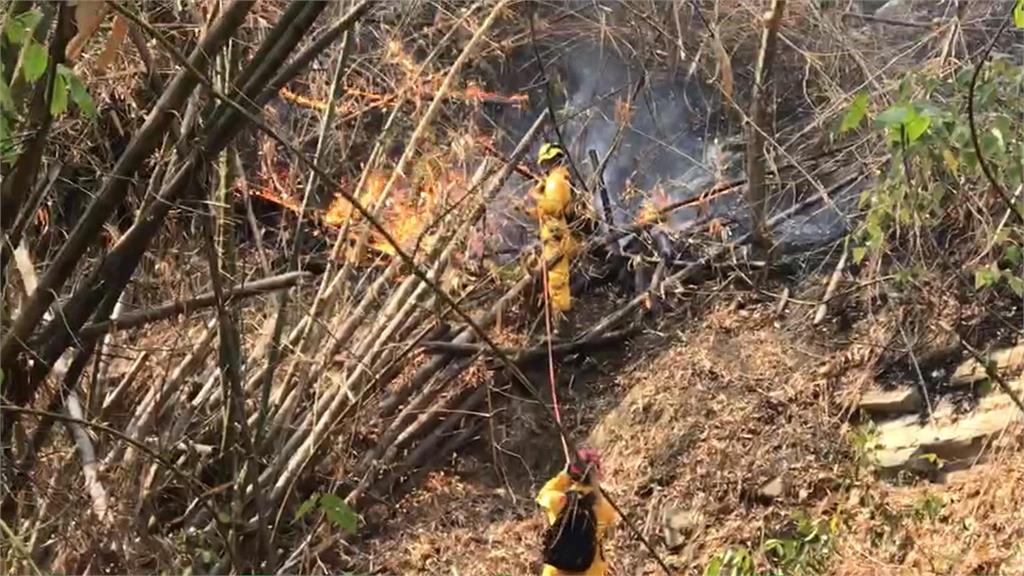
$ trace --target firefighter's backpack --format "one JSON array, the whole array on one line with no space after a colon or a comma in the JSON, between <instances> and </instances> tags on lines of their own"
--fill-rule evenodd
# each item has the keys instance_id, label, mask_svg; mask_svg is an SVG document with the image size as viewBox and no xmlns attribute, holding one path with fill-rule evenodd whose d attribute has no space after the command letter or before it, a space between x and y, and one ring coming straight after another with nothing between
<instances>
[{"instance_id":1,"label":"firefighter's backpack","mask_svg":"<svg viewBox=\"0 0 1024 576\"><path fill-rule=\"evenodd\" d=\"M567 500L556 520L548 528L544 535L543 562L560 570L571 572L583 572L591 566L598 553L597 546L597 529L594 508L596 497L594 491L583 494L575 490L566 491Z\"/></svg>"}]
</instances>

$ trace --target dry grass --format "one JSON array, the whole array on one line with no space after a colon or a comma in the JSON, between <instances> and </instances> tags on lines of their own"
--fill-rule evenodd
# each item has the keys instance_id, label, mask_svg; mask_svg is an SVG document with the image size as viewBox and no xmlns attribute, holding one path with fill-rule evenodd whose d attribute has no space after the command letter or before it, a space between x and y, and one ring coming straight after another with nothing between
<instances>
[{"instance_id":1,"label":"dry grass","mask_svg":"<svg viewBox=\"0 0 1024 576\"><path fill-rule=\"evenodd\" d=\"M795 514L836 521L835 546L825 574L1020 574L1020 550L1023 458L1012 450L941 485L924 481L900 487L875 478L856 456L845 404L858 395L878 358L860 351L867 345L825 349L826 330L816 334L776 318L771 301L742 308L739 301L719 301L704 317L670 337L641 337L622 370L587 383L586 403L570 404L581 431L603 455L607 488L679 574L701 574L710 556L734 545L756 550L765 539L790 532ZM393 509L380 505L370 514L381 528L359 565L388 574L537 574L542 519L531 497L560 457L556 439L541 426L533 439L532 475L513 481L515 500L497 481L486 451L468 450ZM656 565L622 525L607 543L616 574L658 574ZM667 550L661 534L664 515L681 509L697 519L679 550ZM875 319L858 322L846 336L850 341L868 342L879 337ZM783 477L783 494L769 501L756 495L763 483ZM944 503L936 519L927 518L926 494ZM674 330L681 318L663 321L661 330Z\"/></svg>"},{"instance_id":2,"label":"dry grass","mask_svg":"<svg viewBox=\"0 0 1024 576\"><path fill-rule=\"evenodd\" d=\"M647 334L623 350L600 356L596 367L566 369L565 397L569 428L603 453L609 490L680 574L699 574L709 558L729 545L757 549L766 537L790 531L794 512L841 520L830 574L1024 574L1024 459L1008 438L999 456L947 486L894 486L875 480L859 467L848 436L850 407L875 377L898 322L928 323L927 311L873 310L878 292L848 298L861 317L851 329L809 330L808 309L793 303L784 319L774 313L775 303L722 295L659 323L661 335ZM289 553L311 532L334 546L302 569L332 572L355 567L387 574L536 574L542 519L531 499L542 481L560 464L560 449L540 405L507 399L520 393L506 389L494 392L494 413L479 441L423 480L403 483L359 510L366 523L357 542L343 543L321 524L281 529L278 542ZM153 464L106 468L102 478L115 498L113 522L87 531L91 517L71 441L57 436L43 451L29 498L43 507L22 531L35 547L59 552L44 565L57 572L176 571L193 564L212 540L159 530L194 498L165 474L152 486L144 486ZM783 32L779 76L793 84L779 102L778 164L805 147L822 147L854 90L863 84L883 106L902 69L932 60L943 39L937 33L861 27L849 35L835 12L824 14L809 2L793 2ZM343 97L337 172L353 182L379 128L383 99L408 82L425 87L405 101L411 122L430 99L454 54L445 54L416 80L412 75L454 17L440 16L407 39L405 25L381 30L379 46L364 53ZM664 23L662 2L637 3L601 23L581 16L538 26L544 42L566 42L552 58L569 58L576 43L601 39L611 51L644 52L655 75L680 72L696 54L698 75L723 82L701 27L686 11L678 38L645 26ZM56 130L55 154L102 172L119 151L81 149L82 140L124 143L149 105L136 94L143 81L142 65L132 49L124 49L118 75L88 79L98 101L110 102L103 116L121 123L77 136L79 123L65 122ZM187 208L173 216L136 276L132 294L136 307L208 290L208 267L188 242L193 214ZM109 371L121 373L141 349L157 353L118 408L104 421L120 430L152 383L164 382L201 331L199 316L113 337ZM452 188L460 188L475 160L472 147L478 126L467 127L464 118L481 121L481 107L454 102L418 149L422 158L410 172L435 185L437 165L450 172ZM758 3L745 0L702 2L732 59L737 102L745 102L751 55L756 51ZM371 415L336 433L343 438L296 482L292 500L350 483L351 466L384 425ZM267 139L239 147L254 189L281 175L281 191L298 190L305 177L297 170L277 171L288 159ZM501 77L483 69L527 45L524 19L510 13L465 76ZM654 564L623 527L611 537L609 554L618 574L656 573ZM317 125L314 112L276 103L267 115L308 145ZM699 518L680 549L667 550L661 538L663 517L677 509ZM526 345L529 314L525 308L508 312L498 339L504 345ZM267 341L271 299L264 299L244 315L248 343ZM200 409L189 441L219 443L221 411ZM322 102L328 90L327 76L319 70L289 87L297 94ZM209 460L166 450L196 477L220 482ZM492 374L479 365L450 383L452 391L490 380ZM759 487L782 477L783 493L769 501L757 496ZM238 251L244 269L257 270L256 251L248 244ZM480 23L478 14L465 23L452 46L461 45ZM936 517L921 518L920 509L932 497L944 503ZM184 399L193 398L210 372L204 369L189 384ZM400 388L423 360L418 357L388 390ZM919 298L947 321L954 308ZM396 201L427 191L406 182ZM264 29L277 13L257 15L253 29ZM873 166L880 150L866 150L866 159L845 159ZM390 212L412 220L418 204ZM325 377L313 383L321 394L336 384ZM117 442L97 437L101 455ZM804 301L820 298L820 288L803 293ZM313 351L298 352L298 360L312 362ZM352 120L363 109L373 121ZM152 517L157 527L134 525ZM288 523L291 501L280 510ZM614 302L586 304L608 309ZM451 2L452 15L464 8Z\"/></svg>"}]
</instances>

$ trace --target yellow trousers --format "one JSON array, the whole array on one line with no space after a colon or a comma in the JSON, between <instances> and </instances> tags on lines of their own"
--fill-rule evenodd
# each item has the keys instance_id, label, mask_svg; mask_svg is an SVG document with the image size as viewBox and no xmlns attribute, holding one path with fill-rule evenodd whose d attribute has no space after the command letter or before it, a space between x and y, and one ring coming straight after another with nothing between
<instances>
[{"instance_id":1,"label":"yellow trousers","mask_svg":"<svg viewBox=\"0 0 1024 576\"><path fill-rule=\"evenodd\" d=\"M545 565L542 572L542 576L605 576L607 569L607 563L601 558L596 558L590 568L583 572L567 572L561 571L552 566Z\"/></svg>"}]
</instances>

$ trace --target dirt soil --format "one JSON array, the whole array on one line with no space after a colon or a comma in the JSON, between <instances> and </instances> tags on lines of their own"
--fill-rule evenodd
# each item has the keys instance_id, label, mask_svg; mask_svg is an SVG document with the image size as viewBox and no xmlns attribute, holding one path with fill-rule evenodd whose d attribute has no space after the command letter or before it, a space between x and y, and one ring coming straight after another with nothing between
<instances>
[{"instance_id":1,"label":"dirt soil","mask_svg":"<svg viewBox=\"0 0 1024 576\"><path fill-rule=\"evenodd\" d=\"M1024 456L1018 451L1000 449L988 464L958 475L946 485L903 479L899 485L875 479L857 448L857 434L848 399L856 398L866 379L854 366L866 363L864 350L881 323L877 318L854 324L846 348L829 348L817 343L832 340L828 329L811 330L807 308L779 316L771 299L746 305L739 299L717 298L717 305L693 319L680 312L625 347L607 353L560 393L571 429L604 456L604 486L677 574L701 574L712 555L737 546L756 552L767 538L793 534L795 518L824 519L835 531L822 547L825 564L806 574L1024 574ZM486 438L401 500L396 509L383 503L366 515L381 529L371 540L364 567L377 574L539 574L539 544L544 521L532 499L540 485L562 464L558 440L536 405L502 421L516 431L500 438L504 476L496 472ZM621 522L605 547L616 574L660 574L641 544ZM663 526L674 517L680 530L669 536ZM1019 430L1006 432L1006 438L1019 445Z\"/></svg>"}]
</instances>

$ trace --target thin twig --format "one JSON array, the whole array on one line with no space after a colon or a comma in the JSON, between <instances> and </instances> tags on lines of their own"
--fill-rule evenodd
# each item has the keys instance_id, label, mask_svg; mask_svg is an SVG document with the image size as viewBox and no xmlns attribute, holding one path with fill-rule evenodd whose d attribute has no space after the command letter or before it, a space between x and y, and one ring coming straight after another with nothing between
<instances>
[{"instance_id":1,"label":"thin twig","mask_svg":"<svg viewBox=\"0 0 1024 576\"><path fill-rule=\"evenodd\" d=\"M1006 15L1001 25L991 39L982 53L979 61L972 75L968 94L967 111L972 143L978 159L979 165L992 188L1007 206L1021 224L1024 224L1024 217L1016 208L1008 193L992 172L988 162L980 145L976 123L974 104L976 86L982 70L997 41L1013 19L1013 12L1015 8L1015 3L1011 3L1011 10Z\"/></svg>"},{"instance_id":2,"label":"thin twig","mask_svg":"<svg viewBox=\"0 0 1024 576\"><path fill-rule=\"evenodd\" d=\"M842 254L838 262L829 279L825 292L812 320L812 325L819 325L826 317L828 310L828 304L832 298L842 276L847 261L848 253L848 245L844 240L843 250Z\"/></svg>"},{"instance_id":3,"label":"thin twig","mask_svg":"<svg viewBox=\"0 0 1024 576\"><path fill-rule=\"evenodd\" d=\"M559 124L558 117L555 111L553 97L549 78L547 74L545 65L540 53L536 38L535 27L535 18L536 6L531 9L528 21L531 41L535 62L541 75L545 93L545 102L548 112L548 117L559 144L566 156L573 180L581 184L585 182L576 166L569 149L566 145Z\"/></svg>"},{"instance_id":4,"label":"thin twig","mask_svg":"<svg viewBox=\"0 0 1024 576\"><path fill-rule=\"evenodd\" d=\"M971 345L955 330L946 324L939 322L945 329L955 335L960 343L972 358L982 366L984 367L986 374L990 380L994 381L1003 392L1008 395L1017 407L1024 413L1024 401L1016 391L1010 387L1003 377L999 373L989 360L986 359L983 354Z\"/></svg>"},{"instance_id":5,"label":"thin twig","mask_svg":"<svg viewBox=\"0 0 1024 576\"><path fill-rule=\"evenodd\" d=\"M907 348L907 352L917 375L917 380L920 390L925 403L927 419L931 421L933 409L928 392L925 380L913 349L913 346L906 332L902 321L898 325L902 337Z\"/></svg>"}]
</instances>

